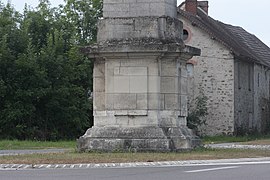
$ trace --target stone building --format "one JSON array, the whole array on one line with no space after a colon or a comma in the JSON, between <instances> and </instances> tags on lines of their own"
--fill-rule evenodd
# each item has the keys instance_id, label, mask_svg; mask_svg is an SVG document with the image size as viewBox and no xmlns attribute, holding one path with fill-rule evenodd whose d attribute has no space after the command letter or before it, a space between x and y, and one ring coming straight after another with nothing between
<instances>
[{"instance_id":1,"label":"stone building","mask_svg":"<svg viewBox=\"0 0 270 180\"><path fill-rule=\"evenodd\" d=\"M94 45L84 48L84 52L90 57L94 59L94 126L88 130L78 141L78 147L79 151L100 150L105 151L124 150L147 151L174 151L193 148L201 142L199 140L186 125L187 107L187 80L186 63L188 59L195 55L200 55L200 50L184 44L182 38L182 23L177 17L177 0L142 0L138 1L130 0L103 0L103 19L100 20L98 26L98 42Z\"/></svg>"},{"instance_id":2,"label":"stone building","mask_svg":"<svg viewBox=\"0 0 270 180\"><path fill-rule=\"evenodd\" d=\"M187 0L178 7L178 18L183 22L184 26L183 32L184 36L184 42L188 45L200 48L202 52L201 57L195 57L190 60L188 65L189 87L189 99L191 104L201 91L208 99L208 109L209 113L206 119L206 125L201 127L201 133L208 135L231 134L241 134L251 132L259 132L263 133L268 130L270 121L269 106L270 60L270 49L255 36L249 33L240 27L229 25L213 19L208 14L208 1Z\"/></svg>"}]
</instances>

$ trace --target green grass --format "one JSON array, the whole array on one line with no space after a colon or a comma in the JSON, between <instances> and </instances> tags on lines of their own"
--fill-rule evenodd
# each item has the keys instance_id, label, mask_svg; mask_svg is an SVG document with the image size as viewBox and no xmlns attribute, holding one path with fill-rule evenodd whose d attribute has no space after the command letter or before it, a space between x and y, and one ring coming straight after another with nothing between
<instances>
[{"instance_id":1,"label":"green grass","mask_svg":"<svg viewBox=\"0 0 270 180\"><path fill-rule=\"evenodd\" d=\"M9 140L0 140L0 150L14 150L21 149L19 150L30 149L50 149L54 148L65 149L74 149L76 146L76 141L59 141L55 142L47 141L27 141Z\"/></svg>"},{"instance_id":2,"label":"green grass","mask_svg":"<svg viewBox=\"0 0 270 180\"><path fill-rule=\"evenodd\" d=\"M75 149L76 145L76 141L59 141L55 142L47 141L29 141L9 140L0 140L0 150L11 150L22 149L20 150L27 149L50 149L54 148L67 149ZM236 142L249 143L249 142L253 144L260 143L269 144L270 142L270 137L269 135L267 136L223 136L203 137L202 139L204 144L209 144ZM262 141L262 140L266 140L267 141Z\"/></svg>"},{"instance_id":3,"label":"green grass","mask_svg":"<svg viewBox=\"0 0 270 180\"><path fill-rule=\"evenodd\" d=\"M211 136L213 137L207 136L202 138L204 144L210 144L215 143L213 144L222 143L239 142L246 142L259 140L270 139L270 135L263 136L261 135L248 135L246 136Z\"/></svg>"},{"instance_id":4,"label":"green grass","mask_svg":"<svg viewBox=\"0 0 270 180\"><path fill-rule=\"evenodd\" d=\"M270 150L236 149L215 149L199 148L194 150L190 152L170 153L123 153L119 152L111 153L99 153L95 152L85 153L79 153L75 151L76 141L40 142L42 141L18 141L2 140L0 143L0 149L6 149L4 150L13 149L40 149L61 148L70 149L69 151L64 153L42 154L19 155L13 156L2 156L0 159L0 164L53 164L94 163L113 163L136 162L148 162L167 161L190 160L197 160L220 159L243 158L270 157ZM204 137L203 139L204 143L214 143L237 142L241 142L255 144L270 144L270 140L269 136L245 136L241 137L225 136L217 136L213 137Z\"/></svg>"},{"instance_id":5,"label":"green grass","mask_svg":"<svg viewBox=\"0 0 270 180\"><path fill-rule=\"evenodd\" d=\"M147 162L170 161L193 160L203 160L220 159L245 158L270 157L270 151L262 150L250 150L228 149L209 149L201 148L190 152L168 153L118 153L98 153L94 152L88 153L79 153L72 151L64 153L44 154L16 155L18 156L4 156L0 158L0 164L66 164L89 163L115 163L138 162Z\"/></svg>"}]
</instances>

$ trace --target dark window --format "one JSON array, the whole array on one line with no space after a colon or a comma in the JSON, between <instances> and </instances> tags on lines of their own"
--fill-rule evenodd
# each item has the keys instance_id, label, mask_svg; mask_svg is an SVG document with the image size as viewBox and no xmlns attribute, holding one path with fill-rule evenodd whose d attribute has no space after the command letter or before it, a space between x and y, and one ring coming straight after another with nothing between
<instances>
[{"instance_id":1,"label":"dark window","mask_svg":"<svg viewBox=\"0 0 270 180\"><path fill-rule=\"evenodd\" d=\"M189 32L185 29L183 31L183 39L184 41L187 40L189 36Z\"/></svg>"}]
</instances>

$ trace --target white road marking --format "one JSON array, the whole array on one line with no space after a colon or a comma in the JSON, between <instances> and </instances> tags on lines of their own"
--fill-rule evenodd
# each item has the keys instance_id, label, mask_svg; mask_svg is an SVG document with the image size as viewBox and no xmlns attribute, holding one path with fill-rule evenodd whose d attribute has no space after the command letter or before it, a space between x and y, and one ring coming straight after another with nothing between
<instances>
[{"instance_id":1,"label":"white road marking","mask_svg":"<svg viewBox=\"0 0 270 180\"><path fill-rule=\"evenodd\" d=\"M232 165L230 166L235 165L251 165L270 164L270 161L256 161L258 162L254 161L255 162L249 161L251 162L225 162L217 163L219 162L209 163L196 164L192 164L182 165L185 166L210 166L212 165L221 166Z\"/></svg>"},{"instance_id":2,"label":"white road marking","mask_svg":"<svg viewBox=\"0 0 270 180\"><path fill-rule=\"evenodd\" d=\"M12 168L0 168L0 171L16 171L18 169Z\"/></svg>"},{"instance_id":3,"label":"white road marking","mask_svg":"<svg viewBox=\"0 0 270 180\"><path fill-rule=\"evenodd\" d=\"M215 171L219 170L234 169L241 167L239 166L230 166L228 167L221 167L217 168L203 169L197 170L187 171L184 172L188 173L195 173L200 172Z\"/></svg>"}]
</instances>

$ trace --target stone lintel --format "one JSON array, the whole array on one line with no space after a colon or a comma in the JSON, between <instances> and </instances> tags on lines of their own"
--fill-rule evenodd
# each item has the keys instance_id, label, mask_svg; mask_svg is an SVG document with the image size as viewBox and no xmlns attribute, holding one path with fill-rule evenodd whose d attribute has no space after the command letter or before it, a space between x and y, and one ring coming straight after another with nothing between
<instances>
[{"instance_id":1,"label":"stone lintel","mask_svg":"<svg viewBox=\"0 0 270 180\"><path fill-rule=\"evenodd\" d=\"M164 42L172 42L177 43L182 42L182 37L181 37L183 26L182 22L178 19L167 17L139 17L135 18L107 18L99 20L98 26L98 30L97 43L103 43L107 41L116 40L128 39L132 37L134 39L152 39L150 38L162 40Z\"/></svg>"},{"instance_id":2,"label":"stone lintel","mask_svg":"<svg viewBox=\"0 0 270 180\"><path fill-rule=\"evenodd\" d=\"M188 46L184 46L184 49L182 44L173 43L173 44L141 44L134 45L122 44L114 44L116 45L111 44L107 46L100 46L96 45L87 47L83 49L83 52L89 56L91 58L99 59L106 58L128 58L128 59L144 57L160 57L162 60L162 57L166 57L166 59L177 59L179 58L181 60L186 61L194 56L199 56L201 52L201 50L197 48Z\"/></svg>"},{"instance_id":3,"label":"stone lintel","mask_svg":"<svg viewBox=\"0 0 270 180\"><path fill-rule=\"evenodd\" d=\"M186 45L184 49L182 51L183 54L192 54L194 56L200 56L201 54L201 49Z\"/></svg>"}]
</instances>

